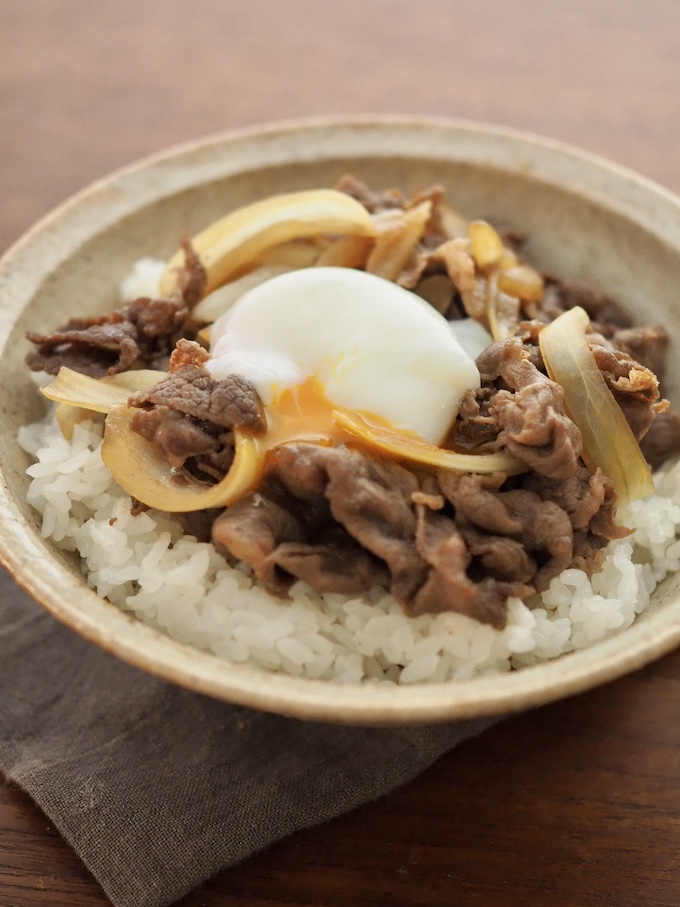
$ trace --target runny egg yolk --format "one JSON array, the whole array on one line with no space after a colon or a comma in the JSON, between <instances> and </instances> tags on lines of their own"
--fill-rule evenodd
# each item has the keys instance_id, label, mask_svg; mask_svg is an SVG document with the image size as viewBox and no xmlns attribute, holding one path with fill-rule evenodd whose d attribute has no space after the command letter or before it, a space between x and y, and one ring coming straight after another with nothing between
<instances>
[{"instance_id":1,"label":"runny egg yolk","mask_svg":"<svg viewBox=\"0 0 680 907\"><path fill-rule=\"evenodd\" d=\"M317 268L301 270L277 276L244 294L231 309L214 324L211 333L211 357L207 365L216 381L237 373L252 381L267 411L268 430L263 445L266 449L294 440L304 439L332 443L347 438L335 425L334 411L359 413L373 424L439 445L455 417L465 389L480 387L480 376L475 364L454 334L448 322L425 301L393 283L367 273L346 268Z\"/></svg>"},{"instance_id":2,"label":"runny egg yolk","mask_svg":"<svg viewBox=\"0 0 680 907\"><path fill-rule=\"evenodd\" d=\"M281 390L267 409L267 429L264 437L254 439L262 455L279 446L295 441L304 441L326 445L356 441L355 435L345 430L335 417L343 411L328 398L323 383L315 376L309 376L301 384ZM374 430L396 432L394 425L376 414L364 412L359 414L364 422ZM402 428L397 432L409 441L423 441L417 433Z\"/></svg>"},{"instance_id":3,"label":"runny egg yolk","mask_svg":"<svg viewBox=\"0 0 680 907\"><path fill-rule=\"evenodd\" d=\"M316 376L310 376L300 384L282 390L267 409L267 430L264 438L257 444L268 450L295 440L302 440L318 443L333 443L343 440L343 433L335 424L333 413L336 408L328 398L323 385Z\"/></svg>"}]
</instances>

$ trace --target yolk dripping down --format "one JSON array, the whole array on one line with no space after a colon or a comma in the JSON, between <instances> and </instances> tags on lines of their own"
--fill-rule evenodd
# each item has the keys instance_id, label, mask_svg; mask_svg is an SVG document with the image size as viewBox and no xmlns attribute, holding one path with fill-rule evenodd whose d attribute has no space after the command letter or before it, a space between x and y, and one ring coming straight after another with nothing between
<instances>
[{"instance_id":1,"label":"yolk dripping down","mask_svg":"<svg viewBox=\"0 0 680 907\"><path fill-rule=\"evenodd\" d=\"M346 427L348 420L359 420L373 433L401 437L412 444L430 447L422 437L406 428L394 425L379 415L367 412L346 411L336 405L328 398L324 384L315 374L305 379L301 384L284 388L274 395L272 403L266 408L267 430L265 435L254 439L263 461L269 451L284 444L300 441L325 445L357 442L357 434Z\"/></svg>"},{"instance_id":2,"label":"yolk dripping down","mask_svg":"<svg viewBox=\"0 0 680 907\"><path fill-rule=\"evenodd\" d=\"M337 428L333 415L335 407L326 395L324 384L315 376L310 376L298 385L281 389L267 408L267 431L265 436L258 440L258 446L264 451L269 451L278 446L297 440L325 444L339 443L342 439L342 432Z\"/></svg>"}]
</instances>

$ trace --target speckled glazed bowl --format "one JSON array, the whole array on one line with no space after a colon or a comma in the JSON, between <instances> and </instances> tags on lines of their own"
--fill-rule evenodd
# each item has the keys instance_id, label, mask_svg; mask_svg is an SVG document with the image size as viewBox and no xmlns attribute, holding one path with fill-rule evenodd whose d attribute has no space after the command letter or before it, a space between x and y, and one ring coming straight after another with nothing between
<instances>
[{"instance_id":1,"label":"speckled glazed bowl","mask_svg":"<svg viewBox=\"0 0 680 907\"><path fill-rule=\"evenodd\" d=\"M294 678L230 663L173 640L120 611L87 588L76 563L40 537L37 516L26 502L28 456L16 444L17 427L39 417L42 404L23 365L26 328L45 328L78 312L101 313L115 307L117 285L132 263L143 255L169 256L180 236L196 231L231 208L276 192L331 185L347 171L378 187L395 185L414 190L436 181L445 185L456 205L465 213L499 218L529 236L525 254L535 263L561 276L587 278L619 298L640 322L664 321L673 337L680 337L680 200L645 179L602 160L552 142L506 130L471 123L391 118L283 123L204 139L149 158L86 189L43 220L9 251L0 264L0 521L0 558L11 573L49 612L92 642L147 671L187 687L223 699L289 715L335 722L409 724L502 713L541 704L594 686L642 666L680 644L680 576L671 576L656 590L652 607L629 629L590 648L515 673L440 684L396 687L347 685ZM666 393L680 405L680 356L670 355Z\"/></svg>"}]
</instances>

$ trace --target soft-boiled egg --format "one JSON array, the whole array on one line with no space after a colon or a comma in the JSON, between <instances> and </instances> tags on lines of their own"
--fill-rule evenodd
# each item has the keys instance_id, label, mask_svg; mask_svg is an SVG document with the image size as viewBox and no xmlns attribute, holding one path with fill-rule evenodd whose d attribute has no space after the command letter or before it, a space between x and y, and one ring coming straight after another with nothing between
<instances>
[{"instance_id":1,"label":"soft-boiled egg","mask_svg":"<svg viewBox=\"0 0 680 907\"><path fill-rule=\"evenodd\" d=\"M211 328L211 357L207 366L216 381L238 373L253 382L268 412L290 420L306 409L311 418L319 417L318 432L323 435L332 408L361 413L395 429L414 433L434 445L441 443L456 414L465 390L480 386L480 377L473 358L468 354L446 320L419 296L375 275L346 268L322 267L297 270L275 277L245 293Z\"/></svg>"}]
</instances>

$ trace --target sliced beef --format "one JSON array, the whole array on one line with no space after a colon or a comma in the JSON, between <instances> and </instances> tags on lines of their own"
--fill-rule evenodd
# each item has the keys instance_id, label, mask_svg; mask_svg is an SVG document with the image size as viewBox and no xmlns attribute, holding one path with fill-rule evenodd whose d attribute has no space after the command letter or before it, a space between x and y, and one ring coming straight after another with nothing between
<instances>
[{"instance_id":1,"label":"sliced beef","mask_svg":"<svg viewBox=\"0 0 680 907\"><path fill-rule=\"evenodd\" d=\"M134 393L129 400L129 405L136 407L162 406L221 428L245 428L256 433L263 433L265 429L265 418L262 404L251 382L239 375L231 375L220 381L213 380L209 372L200 366L186 365L147 390Z\"/></svg>"},{"instance_id":2,"label":"sliced beef","mask_svg":"<svg viewBox=\"0 0 680 907\"><path fill-rule=\"evenodd\" d=\"M386 564L390 574L390 591L409 613L415 595L425 579L428 571L414 544L416 520L411 495L419 491L419 483L414 473L393 461L374 458L346 448L335 448L332 455L324 458L328 481L325 491L333 517L364 547Z\"/></svg>"},{"instance_id":3,"label":"sliced beef","mask_svg":"<svg viewBox=\"0 0 680 907\"><path fill-rule=\"evenodd\" d=\"M526 474L522 480L522 486L534 492L544 500L555 502L568 515L573 528L573 548L571 565L590 574L600 567L603 558L602 549L607 541L626 537L631 531L616 521L616 506L617 496L612 481L599 471L592 475L584 466L579 466L575 475L560 483L534 473Z\"/></svg>"},{"instance_id":4,"label":"sliced beef","mask_svg":"<svg viewBox=\"0 0 680 907\"><path fill-rule=\"evenodd\" d=\"M397 279L397 283L406 289L412 290L417 288L421 281L429 277L446 275L446 268L443 259L437 254L438 250L418 249L413 260L408 268L404 269ZM453 283L451 287L453 292Z\"/></svg>"},{"instance_id":5,"label":"sliced beef","mask_svg":"<svg viewBox=\"0 0 680 907\"><path fill-rule=\"evenodd\" d=\"M119 312L110 316L88 319L72 319L49 335L29 330L25 337L38 348L28 354L26 361L31 370L56 375L61 367L65 366L93 377L101 377L127 370L137 363L141 354L136 327Z\"/></svg>"},{"instance_id":6,"label":"sliced beef","mask_svg":"<svg viewBox=\"0 0 680 907\"><path fill-rule=\"evenodd\" d=\"M491 344L477 357L476 364L480 374L482 385L497 389L501 387L507 388L508 384L503 381L503 371L511 360L527 360L537 367L534 355L534 341L528 336L529 329L522 334L504 341L498 341ZM525 324L529 325L534 324L530 322Z\"/></svg>"},{"instance_id":7,"label":"sliced beef","mask_svg":"<svg viewBox=\"0 0 680 907\"><path fill-rule=\"evenodd\" d=\"M455 610L473 617L477 585L466 575L470 560L470 555L464 540L452 520L420 504L416 506L417 518L414 535L414 550L423 565L418 585L409 604L409 613L415 615L427 612ZM503 609L490 615L484 613L480 616L492 618L481 622L503 623ZM455 609L449 606L453 600L456 605Z\"/></svg>"},{"instance_id":8,"label":"sliced beef","mask_svg":"<svg viewBox=\"0 0 680 907\"><path fill-rule=\"evenodd\" d=\"M455 444L468 448L474 448L479 452L486 452L495 449L496 440L501 429L496 416L492 409L492 402L497 390L493 388L484 386L478 389L468 389L462 398L456 419L453 426L452 439Z\"/></svg>"},{"instance_id":9,"label":"sliced beef","mask_svg":"<svg viewBox=\"0 0 680 907\"><path fill-rule=\"evenodd\" d=\"M616 518L616 504L618 496L615 490L613 482L605 476L599 476L604 486L604 499L599 509L589 522L587 538L596 539L596 543L599 547L606 541L625 537L631 534L631 530L617 523Z\"/></svg>"},{"instance_id":10,"label":"sliced beef","mask_svg":"<svg viewBox=\"0 0 680 907\"><path fill-rule=\"evenodd\" d=\"M102 377L119 373L135 367L157 367L162 364L171 351L188 311L184 304L166 300L141 298L106 317L88 320L80 319L71 320L51 334L40 334L31 330L25 335L38 348L27 355L27 363L32 370L56 374L63 365L93 377Z\"/></svg>"},{"instance_id":11,"label":"sliced beef","mask_svg":"<svg viewBox=\"0 0 680 907\"><path fill-rule=\"evenodd\" d=\"M320 594L328 592L346 595L358 595L373 587L389 584L389 574L384 565L356 542L340 526L318 539L317 543L282 542L272 554L272 561L283 574L303 581Z\"/></svg>"},{"instance_id":12,"label":"sliced beef","mask_svg":"<svg viewBox=\"0 0 680 907\"><path fill-rule=\"evenodd\" d=\"M192 365L199 367L205 367L210 357L210 353L196 342L182 338L178 340L175 348L170 355L169 364L169 370L172 374L184 366Z\"/></svg>"},{"instance_id":13,"label":"sliced beef","mask_svg":"<svg viewBox=\"0 0 680 907\"><path fill-rule=\"evenodd\" d=\"M108 315L89 319L72 319L54 331L45 334L28 330L25 337L37 347L25 357L30 369L56 375L61 367L65 366L93 377L102 377L119 373L137 367L162 367L175 346L191 308L203 296L206 280L205 270L189 241L185 240L183 244L187 263L178 271L176 296L170 299L140 298Z\"/></svg>"},{"instance_id":14,"label":"sliced beef","mask_svg":"<svg viewBox=\"0 0 680 907\"><path fill-rule=\"evenodd\" d=\"M363 182L350 175L345 175L336 184L335 189L350 196L364 206L369 213L376 214L391 210L407 210L427 201L431 203L431 213L420 240L420 245L425 249L434 249L449 239L442 217L441 206L445 190L439 185L431 186L409 198L400 190L393 188L380 192L376 192Z\"/></svg>"},{"instance_id":15,"label":"sliced beef","mask_svg":"<svg viewBox=\"0 0 680 907\"><path fill-rule=\"evenodd\" d=\"M568 515L558 504L541 498L534 492L522 488L499 491L505 481L505 475L484 476L459 474L448 471L439 471L438 476L440 486L445 497L453 504L456 524L464 536L469 528L470 545L480 545L479 532L515 539L536 562L532 574L525 574L532 561L527 559L517 566L521 574L515 578L531 582L540 591L547 587L550 580L571 563L573 531ZM497 554L500 564L507 564L507 550ZM492 555L486 551L486 568L489 568ZM493 539L489 538L485 543L489 546Z\"/></svg>"},{"instance_id":16,"label":"sliced beef","mask_svg":"<svg viewBox=\"0 0 680 907\"><path fill-rule=\"evenodd\" d=\"M391 209L404 209L407 204L407 199L401 191L393 188L382 192L375 192L366 183L347 173L336 182L335 189L348 195L364 206L368 212L372 214Z\"/></svg>"},{"instance_id":17,"label":"sliced beef","mask_svg":"<svg viewBox=\"0 0 680 907\"><path fill-rule=\"evenodd\" d=\"M440 185L434 185L416 194L409 203L409 207L414 207L426 201L431 203L431 213L420 241L422 248L436 248L449 239L445 224L442 215L441 207L445 189Z\"/></svg>"},{"instance_id":18,"label":"sliced beef","mask_svg":"<svg viewBox=\"0 0 680 907\"><path fill-rule=\"evenodd\" d=\"M146 358L155 358L168 355L174 345L174 339L184 322L188 311L183 302L179 304L171 300L146 298L141 298L132 302L121 312L135 330L140 348Z\"/></svg>"},{"instance_id":19,"label":"sliced beef","mask_svg":"<svg viewBox=\"0 0 680 907\"><path fill-rule=\"evenodd\" d=\"M444 241L439 245L431 249L425 248L420 250L412 267L401 275L398 282L402 286L408 289L413 289L424 277L436 274L447 274L452 282L453 287L461 293L472 293L476 288L475 267L474 262L470 254L470 244L468 240L463 238L455 238Z\"/></svg>"},{"instance_id":20,"label":"sliced beef","mask_svg":"<svg viewBox=\"0 0 680 907\"><path fill-rule=\"evenodd\" d=\"M574 475L565 480L558 482L535 473L528 473L522 479L522 486L534 492L544 500L552 501L559 505L568 515L574 530L585 530L590 528L593 519L598 518L597 533L609 540L623 537L628 534L628 530L615 524L613 520L616 498L613 483L599 471L592 475L586 467L579 465Z\"/></svg>"},{"instance_id":21,"label":"sliced beef","mask_svg":"<svg viewBox=\"0 0 680 907\"><path fill-rule=\"evenodd\" d=\"M467 546L469 553L475 564L475 572L482 577L492 577L501 581L527 583L533 579L537 570L537 564L535 559L518 539L477 529L472 525L468 524L459 530Z\"/></svg>"},{"instance_id":22,"label":"sliced beef","mask_svg":"<svg viewBox=\"0 0 680 907\"><path fill-rule=\"evenodd\" d=\"M592 329L600 334L615 349L627 355L633 360L653 373L661 383L665 370L665 359L669 342L669 334L663 325L638 326L625 328L620 328L612 323L596 322L592 324Z\"/></svg>"},{"instance_id":23,"label":"sliced beef","mask_svg":"<svg viewBox=\"0 0 680 907\"><path fill-rule=\"evenodd\" d=\"M299 577L318 591L358 593L378 584L386 585L407 613L414 615L429 610L455 610L501 627L506 621L505 601L512 584L499 584L496 593L469 578L465 572L470 559L465 543L449 519L442 517L423 501L441 506L440 496L430 494L431 480L422 485L417 476L395 462L381 460L345 447L328 447L300 443L274 450L261 490L229 508L213 525L213 540L218 548L249 563L268 589L281 594Z\"/></svg>"},{"instance_id":24,"label":"sliced beef","mask_svg":"<svg viewBox=\"0 0 680 907\"><path fill-rule=\"evenodd\" d=\"M318 507L322 501L324 509L328 507L325 497L325 491L328 483L327 464L328 457L323 447L309 443L285 444L273 450L269 455L267 465L267 475L273 477L281 488L293 498L308 506Z\"/></svg>"},{"instance_id":25,"label":"sliced beef","mask_svg":"<svg viewBox=\"0 0 680 907\"><path fill-rule=\"evenodd\" d=\"M522 355L526 358L542 373L547 374L547 370L542 355L539 344L539 336L541 331L545 325L534 319L522 321L518 324L517 331L512 340L520 340L522 344Z\"/></svg>"},{"instance_id":26,"label":"sliced beef","mask_svg":"<svg viewBox=\"0 0 680 907\"><path fill-rule=\"evenodd\" d=\"M581 451L581 434L567 414L562 389L545 375L538 342L541 326L538 321L522 322L518 335L506 341L494 343L477 358L483 389L464 397L452 436L461 443L477 437L488 446L495 419L498 426L495 443L496 449L507 449L541 475L564 481L575 474ZM615 347L612 342L599 333L588 333L587 338L597 365L638 440L644 437L659 414L664 412L668 404L659 398L659 383L652 371L632 358L630 354ZM663 343L662 334L655 331L649 333L652 344Z\"/></svg>"},{"instance_id":27,"label":"sliced beef","mask_svg":"<svg viewBox=\"0 0 680 907\"><path fill-rule=\"evenodd\" d=\"M414 615L451 610L501 630L507 623L507 599L513 596L525 598L534 592L533 587L517 582L507 582L488 575L475 582L467 572L473 559L468 544L452 520L419 504L415 541L417 550L429 568L426 578L410 604L407 613Z\"/></svg>"},{"instance_id":28,"label":"sliced beef","mask_svg":"<svg viewBox=\"0 0 680 907\"><path fill-rule=\"evenodd\" d=\"M185 415L166 406L157 406L150 409L138 409L131 418L130 428L157 448L158 452L175 468L185 468L196 477L204 481L220 481L230 469L234 458L234 439L232 431L220 431L218 427L204 422L198 422Z\"/></svg>"},{"instance_id":29,"label":"sliced beef","mask_svg":"<svg viewBox=\"0 0 680 907\"><path fill-rule=\"evenodd\" d=\"M191 310L204 296L207 283L207 275L204 267L189 239L185 238L181 244L185 257L184 265L177 271L177 292L186 306Z\"/></svg>"},{"instance_id":30,"label":"sliced beef","mask_svg":"<svg viewBox=\"0 0 680 907\"><path fill-rule=\"evenodd\" d=\"M499 389L489 404L489 408L495 415L501 428L496 441L496 449L506 449L540 474L557 479L565 479L575 473L582 448L581 434L566 412L562 388L545 375L527 358L521 340L513 338L500 344L494 344L494 349L479 357L478 364L485 380L497 373L508 389Z\"/></svg>"},{"instance_id":31,"label":"sliced beef","mask_svg":"<svg viewBox=\"0 0 680 907\"><path fill-rule=\"evenodd\" d=\"M591 285L582 281L561 281L551 275L546 275L546 289L543 301L538 308L537 318L542 321L551 321L564 311L579 306L585 310L593 322L610 325L614 328L629 328L632 322L627 312L619 303L598 291Z\"/></svg>"},{"instance_id":32,"label":"sliced beef","mask_svg":"<svg viewBox=\"0 0 680 907\"><path fill-rule=\"evenodd\" d=\"M483 324L487 324L489 279L484 276L476 275L473 284L471 288L460 291L460 297L466 315L478 321ZM455 279L460 279L462 275L458 275Z\"/></svg>"},{"instance_id":33,"label":"sliced beef","mask_svg":"<svg viewBox=\"0 0 680 907\"><path fill-rule=\"evenodd\" d=\"M232 431L217 435L217 446L213 449L209 449L203 454L198 454L184 462L185 467L198 478L204 480L211 480L218 482L226 476L233 463L234 457L234 439Z\"/></svg>"},{"instance_id":34,"label":"sliced beef","mask_svg":"<svg viewBox=\"0 0 680 907\"><path fill-rule=\"evenodd\" d=\"M197 344L181 341L171 359L171 368L175 369L169 376L149 389L132 394L128 403L137 409L131 422L131 428L157 447L160 453L175 467L184 466L200 478L219 481L228 471L233 461L234 441L232 431L236 428L243 428L260 435L265 429L265 418L262 404L252 384L242 376L232 375L221 381L215 381L203 366L206 354Z\"/></svg>"},{"instance_id":35,"label":"sliced beef","mask_svg":"<svg viewBox=\"0 0 680 907\"><path fill-rule=\"evenodd\" d=\"M382 562L389 571L391 591L401 603L408 602L424 579L426 569L413 544L416 520L411 495L419 491L419 481L413 473L395 462L376 458L344 447L322 447L318 445L300 443L281 447L272 453L267 472L269 480L275 480L307 508L317 507L320 494L328 503L330 516L349 533L359 544Z\"/></svg>"},{"instance_id":36,"label":"sliced beef","mask_svg":"<svg viewBox=\"0 0 680 907\"><path fill-rule=\"evenodd\" d=\"M274 594L284 594L296 579L303 579L318 591L357 594L379 583L387 587L409 615L450 609L499 628L506 624L508 597L527 598L578 557L583 562L596 556L597 544L586 545L586 537L607 507L606 494L598 492L578 509L584 490L562 495L574 512L570 515L559 503L559 483L545 479L545 489L533 490L514 486L504 475L468 476L442 471L435 476L417 474L395 462L344 447L297 443L281 447L271 453L260 489L226 510L214 523L213 540L219 549L250 564L258 577ZM573 522L591 527L577 538L578 550L575 554Z\"/></svg>"},{"instance_id":37,"label":"sliced beef","mask_svg":"<svg viewBox=\"0 0 680 907\"><path fill-rule=\"evenodd\" d=\"M668 411L657 415L641 442L641 449L652 469L657 469L669 458L680 455L680 416L674 412Z\"/></svg>"},{"instance_id":38,"label":"sliced beef","mask_svg":"<svg viewBox=\"0 0 680 907\"><path fill-rule=\"evenodd\" d=\"M150 410L140 409L133 415L130 426L132 430L157 447L164 458L174 467L181 468L189 457L203 456L217 449L218 439L187 418L181 413L173 410L166 406L157 406Z\"/></svg>"},{"instance_id":39,"label":"sliced beef","mask_svg":"<svg viewBox=\"0 0 680 907\"><path fill-rule=\"evenodd\" d=\"M601 568L604 561L604 548L607 540L584 530L574 532L573 554L572 567L583 571L589 576Z\"/></svg>"},{"instance_id":40,"label":"sliced beef","mask_svg":"<svg viewBox=\"0 0 680 907\"><path fill-rule=\"evenodd\" d=\"M628 420L638 440L644 436L659 409L651 405L659 398L658 383L663 378L665 358L669 341L668 333L663 325L633 326L629 315L620 304L586 284L579 282L562 282L549 278L546 293L536 318L543 322L552 321L563 312L576 306L584 308L591 320L588 340L597 362L607 382Z\"/></svg>"},{"instance_id":41,"label":"sliced beef","mask_svg":"<svg viewBox=\"0 0 680 907\"><path fill-rule=\"evenodd\" d=\"M561 388L547 378L538 343L541 327L540 321L521 322L518 335L504 342L494 343L477 358L483 388L474 395L470 392L464 397L452 437L464 444L466 435L473 439L479 433L480 440L493 432L493 420L497 422L496 448L506 448L540 474L564 480L573 474L581 449L580 433L567 415ZM667 409L667 402L660 399L658 379L652 371L598 332L590 332L587 339L597 365L638 440L643 438L657 417ZM665 343L663 329L640 332L640 338L647 338L656 356ZM611 337L629 333L617 330Z\"/></svg>"},{"instance_id":42,"label":"sliced beef","mask_svg":"<svg viewBox=\"0 0 680 907\"><path fill-rule=\"evenodd\" d=\"M212 529L212 540L218 550L250 565L255 575L270 593L284 597L296 578L292 574L279 571L270 556L281 543L303 542L305 537L305 525L298 515L266 494L255 492L234 503L215 520Z\"/></svg>"},{"instance_id":43,"label":"sliced beef","mask_svg":"<svg viewBox=\"0 0 680 907\"><path fill-rule=\"evenodd\" d=\"M601 335L593 334L588 336L589 345L598 366L608 386L624 414L637 440L643 438L658 413L667 407L667 403L660 401L659 384L657 377L648 369L636 362L627 353L614 349Z\"/></svg>"},{"instance_id":44,"label":"sliced beef","mask_svg":"<svg viewBox=\"0 0 680 907\"><path fill-rule=\"evenodd\" d=\"M359 594L377 585L387 584L389 576L384 564L360 545L339 525L333 521L327 500L320 494L314 495L308 489L304 503L286 492L278 477L279 470L274 463L261 488L225 510L213 524L212 539L217 549L249 564L266 589L276 595L284 596L296 581L303 580L319 593Z\"/></svg>"},{"instance_id":45,"label":"sliced beef","mask_svg":"<svg viewBox=\"0 0 680 907\"><path fill-rule=\"evenodd\" d=\"M466 474L440 469L437 474L438 485L443 495L454 507L459 524L473 524L483 529L504 534L517 533L521 528L521 524L514 517L498 496L499 489L503 486L507 478L504 473L484 474Z\"/></svg>"}]
</instances>

